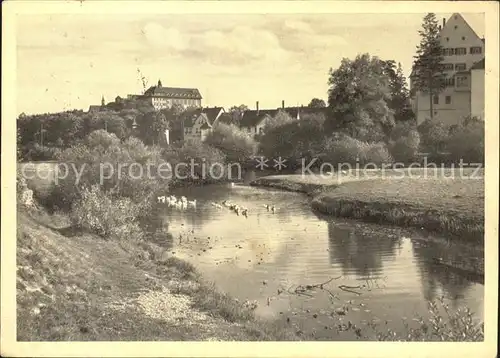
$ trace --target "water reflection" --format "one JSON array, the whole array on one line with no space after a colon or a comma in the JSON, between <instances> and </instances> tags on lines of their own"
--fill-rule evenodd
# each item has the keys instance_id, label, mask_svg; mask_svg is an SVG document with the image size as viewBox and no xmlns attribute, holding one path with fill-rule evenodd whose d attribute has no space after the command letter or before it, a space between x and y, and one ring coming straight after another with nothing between
<instances>
[{"instance_id":1,"label":"water reflection","mask_svg":"<svg viewBox=\"0 0 500 358\"><path fill-rule=\"evenodd\" d=\"M444 257L445 260L457 260L453 257L449 257L453 252L449 247L443 244L414 240L412 243L412 249L418 265L423 294L426 300L435 300L443 296L450 299L454 302L458 299L464 298L464 293L474 284L471 280L462 274L458 273L456 269L436 263L435 259Z\"/></svg>"},{"instance_id":2,"label":"water reflection","mask_svg":"<svg viewBox=\"0 0 500 358\"><path fill-rule=\"evenodd\" d=\"M340 263L342 266L343 275L348 275L354 273L362 279L370 277L381 277L383 269L383 261L394 258L396 247L400 246L399 238L392 238L387 235L382 235L379 233L373 232L370 234L360 232L355 227L329 222L328 227L330 262L334 265Z\"/></svg>"},{"instance_id":3,"label":"water reflection","mask_svg":"<svg viewBox=\"0 0 500 358\"><path fill-rule=\"evenodd\" d=\"M220 289L242 300L257 300L261 306L256 313L267 317L278 316L290 309L298 310L307 309L312 312L304 319L309 319L313 311L324 310L332 305L327 294L316 293L312 299L286 294L277 295L277 290L300 284L317 284L342 275L341 283L355 286L368 279L376 286L371 291L365 290L359 297L339 289L340 280L333 283L331 289L338 293L342 303L348 300L362 301L365 306L350 314L349 320L366 320L372 315L395 321L403 317L426 312L425 299L438 298L444 291L454 301L468 303L473 310L481 309L483 293L481 285L472 284L462 277L432 266L432 259L439 250L435 248L419 245L403 237L403 230L399 228L385 227L353 221L334 219L311 211L309 198L301 194L249 187L244 185L211 185L213 186L182 188L176 191L175 196L185 196L198 201L197 208L184 211L164 211L176 239L173 251L194 263L208 280L215 282ZM239 217L226 208L216 209L209 203L227 200L248 207L249 218ZM274 215L263 206L267 203L280 208ZM267 305L267 297L274 297L271 305ZM180 244L177 239L180 234L185 238Z\"/></svg>"}]
</instances>

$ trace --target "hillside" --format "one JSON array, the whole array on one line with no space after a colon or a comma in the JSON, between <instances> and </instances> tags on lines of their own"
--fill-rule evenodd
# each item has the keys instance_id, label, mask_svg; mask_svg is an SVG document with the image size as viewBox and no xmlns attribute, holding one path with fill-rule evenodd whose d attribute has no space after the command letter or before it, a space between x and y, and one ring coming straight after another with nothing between
<instances>
[{"instance_id":1,"label":"hillside","mask_svg":"<svg viewBox=\"0 0 500 358\"><path fill-rule=\"evenodd\" d=\"M18 213L17 274L17 338L21 341L88 341L92 340L105 341L121 340L125 341L174 340L260 340L295 339L295 335L289 334L281 327L256 321L249 309L201 282L201 277L190 264L170 256L163 247L149 243L132 243L125 241L107 241L92 235L71 232L66 225L66 218L62 216L52 216L40 211L20 209Z\"/></svg>"}]
</instances>

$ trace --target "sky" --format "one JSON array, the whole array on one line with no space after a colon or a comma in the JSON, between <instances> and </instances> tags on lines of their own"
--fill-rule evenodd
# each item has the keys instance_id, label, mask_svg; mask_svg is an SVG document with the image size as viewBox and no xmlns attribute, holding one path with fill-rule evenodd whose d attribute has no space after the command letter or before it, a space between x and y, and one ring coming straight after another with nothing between
<instances>
[{"instance_id":1,"label":"sky","mask_svg":"<svg viewBox=\"0 0 500 358\"><path fill-rule=\"evenodd\" d=\"M307 105L313 97L327 99L329 68L337 68L344 57L354 59L357 54L364 53L401 63L407 77L410 72L414 53L419 40L418 32L424 14L236 14L232 15L202 14L166 14L156 15L104 14L100 15L76 14L29 14L17 15L17 113L32 114L77 109L87 110L89 105L100 104L101 96L111 102L115 97L142 93L143 88L138 71L148 80L148 86L156 84L160 78L164 86L198 88L203 96L202 105L229 107L242 104L254 108L257 100L260 108L278 108L284 99L286 106ZM464 13L463 16L480 37L484 36L484 15ZM452 14L436 14L439 19L449 18Z\"/></svg>"}]
</instances>

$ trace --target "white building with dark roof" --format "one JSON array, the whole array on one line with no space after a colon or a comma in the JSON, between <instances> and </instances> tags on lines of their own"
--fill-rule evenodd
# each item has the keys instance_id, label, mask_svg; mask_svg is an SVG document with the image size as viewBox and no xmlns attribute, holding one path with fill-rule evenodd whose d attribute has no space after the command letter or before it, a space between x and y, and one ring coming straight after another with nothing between
<instances>
[{"instance_id":1,"label":"white building with dark roof","mask_svg":"<svg viewBox=\"0 0 500 358\"><path fill-rule=\"evenodd\" d=\"M157 110L171 107L176 104L183 106L184 108L193 107L201 107L201 103L202 97L198 89L192 88L163 87L161 81L159 80L157 85L149 88L141 97L147 99L153 106Z\"/></svg>"},{"instance_id":2,"label":"white building with dark roof","mask_svg":"<svg viewBox=\"0 0 500 358\"><path fill-rule=\"evenodd\" d=\"M443 69L446 75L446 88L440 93L433 96L433 118L440 121L449 126L459 124L466 116L479 116L484 119L484 76L485 44L484 39L480 38L460 14L454 13L447 22L444 18L440 32L441 44L444 49ZM410 80L410 89L412 106L418 125L430 117L430 111L429 94L414 90L412 78L415 72L411 71ZM476 67L481 63L482 69Z\"/></svg>"}]
</instances>

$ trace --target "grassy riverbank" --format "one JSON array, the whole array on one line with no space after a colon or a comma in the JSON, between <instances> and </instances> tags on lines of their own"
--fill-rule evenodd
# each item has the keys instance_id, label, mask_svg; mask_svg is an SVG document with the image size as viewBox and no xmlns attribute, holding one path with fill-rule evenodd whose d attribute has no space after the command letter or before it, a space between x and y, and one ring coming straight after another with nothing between
<instances>
[{"instance_id":1,"label":"grassy riverbank","mask_svg":"<svg viewBox=\"0 0 500 358\"><path fill-rule=\"evenodd\" d=\"M255 181L251 185L268 187L305 193L313 197L312 208L322 213L345 218L359 219L364 221L420 229L437 234L458 243L466 243L475 246L483 255L484 235L484 177L472 177L473 170L466 170L463 175L450 178L429 173L424 177L422 171L414 170L409 175L402 177L394 171L386 171L383 178L381 173L374 171L360 176L353 173L342 175L335 174L329 177L316 175L290 175L263 177ZM460 263L437 262L484 275L484 259L470 263L466 260ZM445 175L449 177L457 172L449 168Z\"/></svg>"},{"instance_id":2,"label":"grassy riverbank","mask_svg":"<svg viewBox=\"0 0 500 358\"><path fill-rule=\"evenodd\" d=\"M464 239L482 244L484 232L484 178L467 176L449 178L434 176L429 174L425 177L415 174L397 178L396 172L386 172L384 177L374 171L372 174L358 175L333 175L329 177L316 175L290 175L263 177L250 184L256 186L262 186L305 193L314 197L312 204L313 208L325 214L399 226L420 228L456 239Z\"/></svg>"},{"instance_id":3,"label":"grassy riverbank","mask_svg":"<svg viewBox=\"0 0 500 358\"><path fill-rule=\"evenodd\" d=\"M68 219L63 215L49 215L40 210L28 211L21 209L18 213L17 266L17 330L18 340L25 341L98 341L115 340L125 341L158 340L296 340L296 336L282 324L266 323L255 320L252 311L228 296L217 292L214 287L204 282L193 266L168 254L166 248L159 243L106 240L91 234L73 232L68 226Z\"/></svg>"}]
</instances>

